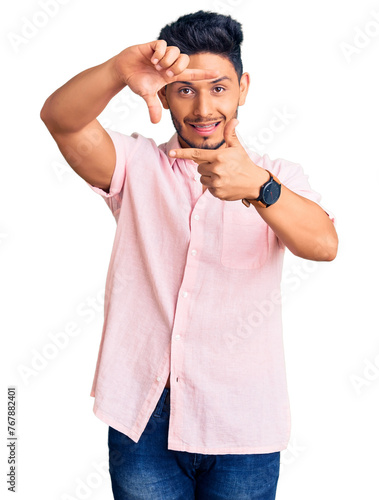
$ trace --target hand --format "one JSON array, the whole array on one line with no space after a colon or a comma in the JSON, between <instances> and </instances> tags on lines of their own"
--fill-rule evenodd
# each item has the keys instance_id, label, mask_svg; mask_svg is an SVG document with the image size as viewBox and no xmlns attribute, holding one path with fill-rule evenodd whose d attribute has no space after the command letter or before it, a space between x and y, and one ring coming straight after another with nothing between
<instances>
[{"instance_id":1,"label":"hand","mask_svg":"<svg viewBox=\"0 0 379 500\"><path fill-rule=\"evenodd\" d=\"M266 170L256 165L250 158L236 136L235 129L238 123L238 119L232 119L225 126L224 131L225 147L214 150L186 148L171 150L168 155L178 158L189 159L194 161L199 164L198 171L201 175L200 182L208 188L212 195L223 200L232 201L245 198L250 199L255 199L259 196L260 188L263 184L269 180L269 176Z\"/></svg>"},{"instance_id":2,"label":"hand","mask_svg":"<svg viewBox=\"0 0 379 500\"><path fill-rule=\"evenodd\" d=\"M116 58L115 67L119 78L130 87L133 92L141 96L147 104L149 111L151 123L157 123L161 120L162 108L159 100L157 96L157 92L166 85L179 80L191 81L196 80L212 79L219 76L219 71L214 71L198 69L186 69L190 61L189 55L181 54L179 48L175 46L168 46L164 40L157 40L149 43L129 47L120 53Z\"/></svg>"}]
</instances>

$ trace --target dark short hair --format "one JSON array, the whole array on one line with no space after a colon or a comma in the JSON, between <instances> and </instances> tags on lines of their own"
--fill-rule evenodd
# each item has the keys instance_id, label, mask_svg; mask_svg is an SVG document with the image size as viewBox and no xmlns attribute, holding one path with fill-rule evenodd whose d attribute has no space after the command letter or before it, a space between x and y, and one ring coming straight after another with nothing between
<instances>
[{"instance_id":1,"label":"dark short hair","mask_svg":"<svg viewBox=\"0 0 379 500\"><path fill-rule=\"evenodd\" d=\"M189 55L206 52L216 54L227 58L233 65L236 71L239 82L243 71L240 48L243 38L242 27L240 23L228 16L212 12L201 10L195 13L185 15L180 17L174 22L165 26L161 31L158 38L166 41L168 46L177 46L182 53Z\"/></svg>"}]
</instances>

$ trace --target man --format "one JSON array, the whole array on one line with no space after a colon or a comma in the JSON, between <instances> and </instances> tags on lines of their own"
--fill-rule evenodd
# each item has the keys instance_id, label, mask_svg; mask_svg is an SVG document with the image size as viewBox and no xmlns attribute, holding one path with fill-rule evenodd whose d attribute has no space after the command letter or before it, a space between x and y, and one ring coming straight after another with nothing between
<instances>
[{"instance_id":1,"label":"man","mask_svg":"<svg viewBox=\"0 0 379 500\"><path fill-rule=\"evenodd\" d=\"M244 104L249 86L249 73L243 73L240 51L242 38L241 24L227 16L202 11L184 16L164 28L156 41L130 47L104 63L80 73L48 98L40 115L71 167L105 200L118 223L106 284L104 325L91 396L95 396L94 413L109 426L109 459L113 493L115 499L274 499L278 482L280 453L289 444L290 420L282 339L280 281L285 247L301 258L328 262L336 257L338 241L332 218L319 205L320 196L311 189L301 166L281 159L273 161L245 148L236 133L238 107ZM130 136L103 129L96 118L114 95L127 86L146 101L152 123L161 121L161 105L170 111L176 134L166 143L159 146L136 132Z\"/></svg>"}]
</instances>

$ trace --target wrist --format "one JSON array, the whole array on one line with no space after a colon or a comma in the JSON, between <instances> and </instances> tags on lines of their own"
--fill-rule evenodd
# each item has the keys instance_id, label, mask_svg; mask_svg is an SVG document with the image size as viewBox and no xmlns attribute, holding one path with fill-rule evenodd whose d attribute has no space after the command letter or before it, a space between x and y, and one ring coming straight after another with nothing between
<instances>
[{"instance_id":1,"label":"wrist","mask_svg":"<svg viewBox=\"0 0 379 500\"><path fill-rule=\"evenodd\" d=\"M119 92L123 88L127 86L127 81L128 77L125 73L125 63L127 59L126 49L109 60L107 62L112 80L113 83Z\"/></svg>"},{"instance_id":2,"label":"wrist","mask_svg":"<svg viewBox=\"0 0 379 500\"><path fill-rule=\"evenodd\" d=\"M248 208L251 204L256 207L263 207L267 208L277 202L280 196L281 190L281 184L280 180L267 170L267 172L269 175L269 180L265 182L261 185L259 194L257 198L251 199L246 198L242 199L242 203Z\"/></svg>"},{"instance_id":3,"label":"wrist","mask_svg":"<svg viewBox=\"0 0 379 500\"><path fill-rule=\"evenodd\" d=\"M252 200L256 200L259 196L260 194L260 190L262 185L269 181L270 177L270 175L268 171L261 167L257 166L255 171L253 175L254 181L254 187L250 188L247 194L244 198L248 200L248 201Z\"/></svg>"}]
</instances>

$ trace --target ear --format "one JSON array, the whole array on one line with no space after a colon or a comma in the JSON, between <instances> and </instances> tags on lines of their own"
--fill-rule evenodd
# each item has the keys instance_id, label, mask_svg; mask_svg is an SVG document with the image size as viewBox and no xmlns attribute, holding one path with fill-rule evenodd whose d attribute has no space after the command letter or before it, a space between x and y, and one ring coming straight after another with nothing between
<instances>
[{"instance_id":1,"label":"ear","mask_svg":"<svg viewBox=\"0 0 379 500\"><path fill-rule=\"evenodd\" d=\"M243 105L245 102L247 94L249 89L250 81L250 77L249 73L243 73L241 77L240 84L240 89L239 106Z\"/></svg>"},{"instance_id":2,"label":"ear","mask_svg":"<svg viewBox=\"0 0 379 500\"><path fill-rule=\"evenodd\" d=\"M167 87L167 85L166 85L159 90L157 94L161 102L164 109L169 109L169 107L166 95Z\"/></svg>"}]
</instances>

